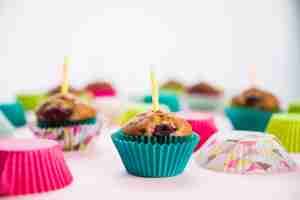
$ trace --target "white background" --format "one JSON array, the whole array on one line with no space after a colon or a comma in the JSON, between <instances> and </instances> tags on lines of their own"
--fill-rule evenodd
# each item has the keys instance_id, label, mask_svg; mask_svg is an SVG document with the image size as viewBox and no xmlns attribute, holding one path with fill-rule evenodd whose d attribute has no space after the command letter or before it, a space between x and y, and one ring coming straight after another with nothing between
<instances>
[{"instance_id":1,"label":"white background","mask_svg":"<svg viewBox=\"0 0 300 200\"><path fill-rule=\"evenodd\" d=\"M169 77L181 78L189 83L203 78L217 83L225 88L234 89L241 89L249 85L248 71L249 65L255 65L257 69L257 79L259 84L275 92L284 100L290 100L300 94L296 87L299 71L299 37L296 1L276 0L225 0L211 0L207 1L191 0L182 1L166 0L88 0L82 1L60 0L29 0L25 1L11 0L0 0L0 81L1 101L15 92L42 89L55 85L60 81L60 65L63 61L63 55L70 55L72 59L71 77L73 85L81 85L87 81L99 77L113 80L123 92L140 91L149 88L147 69L150 63L156 64L160 81Z\"/></svg>"}]
</instances>

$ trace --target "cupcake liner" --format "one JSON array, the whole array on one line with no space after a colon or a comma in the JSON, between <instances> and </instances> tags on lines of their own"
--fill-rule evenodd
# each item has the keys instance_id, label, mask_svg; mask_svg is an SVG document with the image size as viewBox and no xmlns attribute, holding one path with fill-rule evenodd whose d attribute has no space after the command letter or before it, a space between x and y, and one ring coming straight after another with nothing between
<instances>
[{"instance_id":1,"label":"cupcake liner","mask_svg":"<svg viewBox=\"0 0 300 200\"><path fill-rule=\"evenodd\" d=\"M0 140L0 192L0 196L10 196L21 195L45 192L63 188L72 183L73 178L65 162L63 153L56 142L47 140L11 139Z\"/></svg>"},{"instance_id":2,"label":"cupcake liner","mask_svg":"<svg viewBox=\"0 0 300 200\"><path fill-rule=\"evenodd\" d=\"M255 131L264 132L269 121L273 113L272 112L268 112L262 111L256 109L250 108L233 107L229 107L225 109L225 113L229 119L230 119L233 125L236 130L244 130Z\"/></svg>"},{"instance_id":3,"label":"cupcake liner","mask_svg":"<svg viewBox=\"0 0 300 200\"><path fill-rule=\"evenodd\" d=\"M178 112L181 108L180 102L179 101L179 97L178 99L177 95L169 94L165 93L161 93L159 96L159 103L164 105L168 106L171 112ZM144 97L144 102L147 103L152 103L152 96L150 95Z\"/></svg>"},{"instance_id":4,"label":"cupcake liner","mask_svg":"<svg viewBox=\"0 0 300 200\"><path fill-rule=\"evenodd\" d=\"M266 132L275 135L281 141L282 145L286 148L288 152L299 153L300 151L300 114L274 114L271 119L267 127Z\"/></svg>"},{"instance_id":5,"label":"cupcake liner","mask_svg":"<svg viewBox=\"0 0 300 200\"><path fill-rule=\"evenodd\" d=\"M24 111L22 107L19 103L13 103L11 104L2 104L0 105L0 109L3 113L15 127L20 127L25 125L26 123L26 119Z\"/></svg>"},{"instance_id":6,"label":"cupcake liner","mask_svg":"<svg viewBox=\"0 0 300 200\"><path fill-rule=\"evenodd\" d=\"M175 176L181 174L184 170L192 154L194 148L197 144L199 140L198 136L194 134L190 137L178 138L180 137L162 137L158 139L153 139L156 137L131 137L123 136L125 135L120 131L112 135L112 140L118 151L122 161L128 173L136 176L147 177L168 177Z\"/></svg>"},{"instance_id":7,"label":"cupcake liner","mask_svg":"<svg viewBox=\"0 0 300 200\"><path fill-rule=\"evenodd\" d=\"M97 124L93 124L87 125L88 124L80 125L75 125L62 127L52 128L41 128L35 125L30 126L31 129L34 134L39 138L41 138L55 140L58 142L64 151L82 150L86 149L87 146L95 136L99 135L102 125L100 122L95 123Z\"/></svg>"},{"instance_id":8,"label":"cupcake liner","mask_svg":"<svg viewBox=\"0 0 300 200\"><path fill-rule=\"evenodd\" d=\"M194 152L198 150L212 135L218 131L218 130L215 124L213 116L207 113L182 113L177 115L183 118L190 123L191 127L192 125L193 132L197 133L201 139L197 145L194 150Z\"/></svg>"},{"instance_id":9,"label":"cupcake liner","mask_svg":"<svg viewBox=\"0 0 300 200\"><path fill-rule=\"evenodd\" d=\"M217 96L196 95L188 95L186 100L190 109L194 111L210 111L221 110L223 106L223 97Z\"/></svg>"},{"instance_id":10,"label":"cupcake liner","mask_svg":"<svg viewBox=\"0 0 300 200\"><path fill-rule=\"evenodd\" d=\"M196 154L196 161L201 167L216 171L229 173L248 174L277 173L294 171L298 168L296 162L290 158L288 154L280 144L277 138L272 135L263 134L259 132L239 131L234 131L229 134L216 134L212 136Z\"/></svg>"},{"instance_id":11,"label":"cupcake liner","mask_svg":"<svg viewBox=\"0 0 300 200\"><path fill-rule=\"evenodd\" d=\"M105 97L116 96L116 91L114 90L105 90L101 89L97 90L98 89L90 91L93 95L95 97Z\"/></svg>"},{"instance_id":12,"label":"cupcake liner","mask_svg":"<svg viewBox=\"0 0 300 200\"><path fill-rule=\"evenodd\" d=\"M290 103L288 107L288 112L291 113L300 113L300 101L296 101L291 103Z\"/></svg>"},{"instance_id":13,"label":"cupcake liner","mask_svg":"<svg viewBox=\"0 0 300 200\"><path fill-rule=\"evenodd\" d=\"M17 100L21 105L25 111L30 111L35 110L38 105L44 100L47 98L46 95L36 95L24 94L20 94L18 95L17 96Z\"/></svg>"}]
</instances>

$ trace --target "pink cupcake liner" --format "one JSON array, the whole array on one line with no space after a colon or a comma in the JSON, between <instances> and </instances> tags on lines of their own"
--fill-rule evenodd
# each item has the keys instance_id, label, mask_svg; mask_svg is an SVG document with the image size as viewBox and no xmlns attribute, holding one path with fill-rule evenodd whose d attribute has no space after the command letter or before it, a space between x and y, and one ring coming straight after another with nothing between
<instances>
[{"instance_id":1,"label":"pink cupcake liner","mask_svg":"<svg viewBox=\"0 0 300 200\"><path fill-rule=\"evenodd\" d=\"M100 90L94 89L96 90L90 90L90 92L94 95L92 96L99 97L116 96L116 91L114 90L108 90L98 89Z\"/></svg>"},{"instance_id":2,"label":"pink cupcake liner","mask_svg":"<svg viewBox=\"0 0 300 200\"><path fill-rule=\"evenodd\" d=\"M51 191L63 188L72 183L73 178L65 162L63 153L58 145L55 141L38 139L5 139L0 141L0 196L10 196L30 194Z\"/></svg>"},{"instance_id":3,"label":"pink cupcake liner","mask_svg":"<svg viewBox=\"0 0 300 200\"><path fill-rule=\"evenodd\" d=\"M194 112L190 113L182 113L178 115L183 118L189 122L192 127L193 131L193 132L197 133L200 137L200 140L197 146L195 147L194 152L198 150L212 135L218 131L218 130L215 124L214 119L212 115L208 113L201 113Z\"/></svg>"}]
</instances>

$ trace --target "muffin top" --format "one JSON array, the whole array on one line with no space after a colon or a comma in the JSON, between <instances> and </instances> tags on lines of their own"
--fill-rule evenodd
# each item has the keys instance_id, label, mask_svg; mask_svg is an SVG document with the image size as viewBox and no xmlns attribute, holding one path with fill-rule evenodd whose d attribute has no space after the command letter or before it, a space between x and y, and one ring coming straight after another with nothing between
<instances>
[{"instance_id":1,"label":"muffin top","mask_svg":"<svg viewBox=\"0 0 300 200\"><path fill-rule=\"evenodd\" d=\"M86 86L85 89L86 90L93 90L91 91L96 90L114 90L113 86L109 82L103 81L98 81L91 83Z\"/></svg>"},{"instance_id":2,"label":"muffin top","mask_svg":"<svg viewBox=\"0 0 300 200\"><path fill-rule=\"evenodd\" d=\"M174 80L170 80L168 81L161 86L161 89L165 89L176 90L185 91L185 87L181 82Z\"/></svg>"},{"instance_id":3,"label":"muffin top","mask_svg":"<svg viewBox=\"0 0 300 200\"><path fill-rule=\"evenodd\" d=\"M205 82L201 82L188 88L188 93L193 94L201 94L211 96L219 96L223 94L223 91L220 89Z\"/></svg>"},{"instance_id":4,"label":"muffin top","mask_svg":"<svg viewBox=\"0 0 300 200\"><path fill-rule=\"evenodd\" d=\"M124 133L128 135L137 136L187 136L192 134L192 128L190 124L185 120L178 117L171 113L160 111L153 112L155 111L150 111L137 115L134 119L130 121L122 128Z\"/></svg>"},{"instance_id":5,"label":"muffin top","mask_svg":"<svg viewBox=\"0 0 300 200\"><path fill-rule=\"evenodd\" d=\"M67 121L78 121L90 119L96 117L96 110L92 107L82 102L77 98L74 96L70 94L56 94L56 95L49 97L44 103L40 105L36 113L38 121L51 123Z\"/></svg>"},{"instance_id":6,"label":"muffin top","mask_svg":"<svg viewBox=\"0 0 300 200\"><path fill-rule=\"evenodd\" d=\"M54 88L47 92L49 93L46 93L50 96L52 96L61 92L61 86L58 86ZM82 91L74 88L75 87L70 87L68 90L69 93L74 95L76 96L80 96L82 93Z\"/></svg>"},{"instance_id":7,"label":"muffin top","mask_svg":"<svg viewBox=\"0 0 300 200\"><path fill-rule=\"evenodd\" d=\"M275 112L280 110L280 105L279 101L272 93L256 88L250 88L243 92L239 95L234 97L231 102L232 106L236 106L247 107L256 108L264 111Z\"/></svg>"}]
</instances>

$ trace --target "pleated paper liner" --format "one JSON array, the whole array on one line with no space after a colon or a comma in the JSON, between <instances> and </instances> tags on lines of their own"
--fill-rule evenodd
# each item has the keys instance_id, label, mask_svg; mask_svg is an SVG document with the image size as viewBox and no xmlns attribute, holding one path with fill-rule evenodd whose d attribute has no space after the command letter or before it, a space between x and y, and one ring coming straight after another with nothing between
<instances>
[{"instance_id":1,"label":"pleated paper liner","mask_svg":"<svg viewBox=\"0 0 300 200\"><path fill-rule=\"evenodd\" d=\"M255 131L264 132L269 121L273 113L272 112L268 112L262 111L252 108L233 107L229 107L225 109L225 113L226 115L231 121L233 125L236 130L244 130Z\"/></svg>"},{"instance_id":2,"label":"pleated paper liner","mask_svg":"<svg viewBox=\"0 0 300 200\"><path fill-rule=\"evenodd\" d=\"M295 153L299 153L300 151L300 114L274 114L270 121L266 130L269 133L274 135L278 137L278 138L281 142L288 152Z\"/></svg>"},{"instance_id":3,"label":"pleated paper liner","mask_svg":"<svg viewBox=\"0 0 300 200\"><path fill-rule=\"evenodd\" d=\"M26 123L26 119L24 110L22 106L18 103L11 103L7 104L0 104L0 109L3 113L15 127L20 127L25 125Z\"/></svg>"},{"instance_id":4,"label":"pleated paper liner","mask_svg":"<svg viewBox=\"0 0 300 200\"><path fill-rule=\"evenodd\" d=\"M297 168L296 162L290 158L288 154L280 144L276 137L268 134L263 134L259 132L235 131L229 134L216 134L212 136L196 154L196 162L202 167L211 170L221 172L243 174L270 174L295 171Z\"/></svg>"},{"instance_id":5,"label":"pleated paper liner","mask_svg":"<svg viewBox=\"0 0 300 200\"><path fill-rule=\"evenodd\" d=\"M192 154L193 150L197 144L199 140L198 136L194 134L189 137L157 137L159 138L151 137L131 137L126 136L120 131L112 135L112 140L118 151L124 165L127 171L131 174L136 176L147 177L168 177L175 176L181 174L184 170Z\"/></svg>"},{"instance_id":6,"label":"pleated paper liner","mask_svg":"<svg viewBox=\"0 0 300 200\"><path fill-rule=\"evenodd\" d=\"M188 95L187 98L188 105L191 110L194 111L213 111L222 110L224 105L223 98L224 97L215 96L217 97L212 96L202 95Z\"/></svg>"},{"instance_id":7,"label":"pleated paper liner","mask_svg":"<svg viewBox=\"0 0 300 200\"><path fill-rule=\"evenodd\" d=\"M296 102L291 102L288 107L288 112L291 113L299 113L300 115L300 101L294 101Z\"/></svg>"},{"instance_id":8,"label":"pleated paper liner","mask_svg":"<svg viewBox=\"0 0 300 200\"><path fill-rule=\"evenodd\" d=\"M91 123L83 123L75 125L71 125L58 127L40 128L39 126L35 125L30 126L31 129L35 135L39 138L49 139L57 141L63 149L64 151L68 151L85 150L88 145L96 136L100 134L102 126L103 125L101 121L97 120L95 124Z\"/></svg>"},{"instance_id":9,"label":"pleated paper liner","mask_svg":"<svg viewBox=\"0 0 300 200\"><path fill-rule=\"evenodd\" d=\"M35 110L38 105L47 98L46 95L40 94L18 94L17 96L17 100L22 106L25 111L30 111Z\"/></svg>"},{"instance_id":10,"label":"pleated paper liner","mask_svg":"<svg viewBox=\"0 0 300 200\"><path fill-rule=\"evenodd\" d=\"M73 178L64 160L63 153L55 141L32 139L6 139L4 140L0 140L0 186L0 196L11 196L38 193L51 191L63 188L72 183Z\"/></svg>"}]
</instances>

